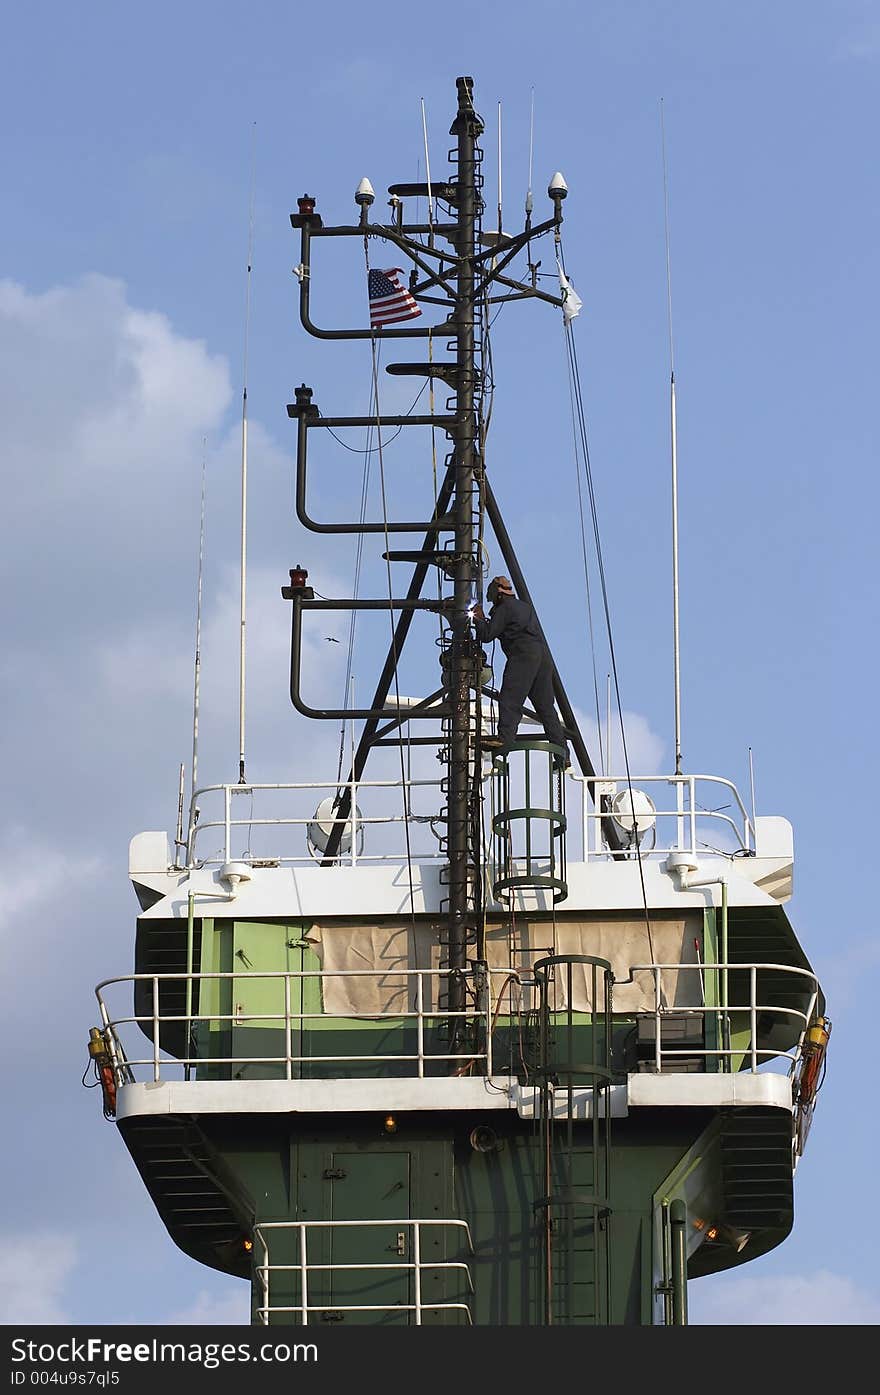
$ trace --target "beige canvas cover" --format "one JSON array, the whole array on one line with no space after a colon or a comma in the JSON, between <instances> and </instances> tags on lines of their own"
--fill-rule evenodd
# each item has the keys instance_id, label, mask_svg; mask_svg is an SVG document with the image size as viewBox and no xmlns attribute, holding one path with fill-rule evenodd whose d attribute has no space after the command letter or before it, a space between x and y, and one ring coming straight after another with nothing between
<instances>
[{"instance_id":1,"label":"beige canvas cover","mask_svg":"<svg viewBox=\"0 0 880 1395\"><path fill-rule=\"evenodd\" d=\"M701 1000L698 968L682 971L681 965L698 965L696 941L702 930L701 912L681 917L651 917L650 934L644 917L603 915L602 919L557 920L555 927L549 922L517 922L514 940L508 925L487 927L486 951L495 999L510 971L529 974L535 962L552 955L589 955L610 961L615 980L613 1003L615 1012L653 1011L655 1004L654 974L645 971L633 972L638 965L670 965L659 974L664 1007L697 1006ZM437 925L397 922L360 924L314 924L308 933L326 976L323 985L325 1011L331 1014L381 1016L417 1011L420 978L423 1008L427 1012L436 1010L441 954ZM591 966L574 964L571 976L573 1010L585 1012L593 1009ZM567 972L555 972L555 1007L567 1007ZM535 1005L529 994L523 1005Z\"/></svg>"}]
</instances>

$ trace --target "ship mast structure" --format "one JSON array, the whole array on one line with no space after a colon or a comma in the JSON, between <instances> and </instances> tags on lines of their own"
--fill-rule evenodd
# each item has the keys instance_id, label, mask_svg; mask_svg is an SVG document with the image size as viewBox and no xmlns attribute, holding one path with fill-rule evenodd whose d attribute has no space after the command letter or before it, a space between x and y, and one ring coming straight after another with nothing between
<instances>
[{"instance_id":1,"label":"ship mast structure","mask_svg":"<svg viewBox=\"0 0 880 1395\"><path fill-rule=\"evenodd\" d=\"M793 834L786 818L750 816L731 781L682 771L656 776L597 775L557 668L554 695L580 770L564 772L559 750L538 733L492 755L482 745L495 700L468 617L482 584L481 553L487 523L518 595L531 597L485 469L487 307L502 300L538 299L559 310L564 300L539 287L530 243L559 233L566 188L559 174L550 183L551 216L515 234L482 231L481 129L470 77L459 77L447 179L390 186L391 221L373 221L373 187L361 181L356 224L329 228L308 194L290 219L300 234L299 305L303 327L319 339L371 343L374 414L325 417L305 382L294 389L296 518L311 534L382 538L386 563L412 565L404 596L324 598L298 561L281 592L291 611L290 701L304 717L361 724L346 779L267 785L232 782L194 789L179 857L162 831L133 837L128 869L140 904L133 973L102 982L88 1048L105 1103L173 1241L194 1260L250 1282L252 1322L262 1325L684 1325L689 1281L757 1257L782 1241L793 1225L793 1177L814 1116L830 1029L821 988L784 909L793 889ZM309 511L308 444L315 431L371 427L377 435L416 426L446 434L450 452L422 519L389 519L373 520L326 521ZM443 307L443 322L342 329L316 326L310 311L313 244L339 236L386 247L412 265L407 289L414 305ZM312 612L385 612L391 638L368 706L314 707L302 693L304 616ZM441 412L386 415L379 407L377 347L384 341L427 342L427 361L386 364L391 375L420 377L449 390ZM439 615L441 684L425 698L401 697L398 665L416 616ZM443 776L373 782L365 767L375 749L436 746ZM573 859L567 797L580 818L581 856ZM391 786L404 794L402 817L379 805ZM439 831L431 851L410 842L424 825ZM427 197L428 222L407 221L406 208ZM417 817L412 800L425 792L440 805ZM528 278L517 280L510 263L528 250ZM399 533L420 539L415 551L390 546ZM406 853L379 840L404 833ZM447 358L434 359L434 340L446 340Z\"/></svg>"}]
</instances>

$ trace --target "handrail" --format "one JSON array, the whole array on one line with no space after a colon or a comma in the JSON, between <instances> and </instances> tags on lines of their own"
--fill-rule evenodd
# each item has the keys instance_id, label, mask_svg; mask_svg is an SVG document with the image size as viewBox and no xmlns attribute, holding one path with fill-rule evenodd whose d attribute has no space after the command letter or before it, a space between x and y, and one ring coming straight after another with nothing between
<instances>
[{"instance_id":1,"label":"handrail","mask_svg":"<svg viewBox=\"0 0 880 1395\"><path fill-rule=\"evenodd\" d=\"M175 972L130 974L102 980L95 990L104 1029L115 1046L118 1042L127 1075L117 1070L117 1085L133 1081L134 1067L150 1068L154 1083L162 1080L162 1066L182 1069L188 1079L194 1067L285 1064L285 1078L294 1079L293 1066L336 1063L343 1064L396 1061L416 1063L415 1077L424 1079L427 1065L439 1062L486 1063L487 1074L492 1074L491 1029L491 992L484 1008L474 1006L456 1010L445 1006L425 1007L424 980L474 979L475 973L445 969L384 968L380 970L295 970ZM391 1007L385 1010L295 1011L291 1009L291 983L331 980L372 979L388 985L389 981L415 979L415 1009ZM332 1021L416 1025L416 1051L354 1051L341 1054L298 1055L292 1051L294 1027L303 1023ZM275 980L283 987L284 1007L276 1012L244 1012L235 1003L230 1013L212 1005L207 1011L160 1012L160 984L189 984L207 982L253 983ZM231 1056L190 1054L195 1027L201 1023L230 1027L275 1022L284 1034L284 1052L267 1055L252 1054ZM453 1019L465 1020L484 1033L485 1047L462 1051L430 1051L426 1047L425 1023L441 1023ZM103 991L118 984L150 984L151 1012L111 1015ZM170 1057L161 1046L161 1026L186 1023L187 1054ZM152 1053L147 1057L122 1052L119 1029L135 1026L151 1041Z\"/></svg>"},{"instance_id":2,"label":"handrail","mask_svg":"<svg viewBox=\"0 0 880 1395\"><path fill-rule=\"evenodd\" d=\"M654 992L655 1048L654 1064L656 1071L662 1073L663 1063L678 1057L716 1059L722 1064L748 1055L751 1073L758 1073L760 1062L787 1059L790 1063L787 1074L792 1077L802 1054L804 1038L815 1013L820 990L817 976L812 971L795 966L772 963L718 961L704 964L658 963L631 966L628 981L637 973L649 972L653 975ZM696 1004L680 1003L668 1008L661 1005L661 973L672 971L696 973L701 984L707 972L719 971L725 977L735 971L749 973L748 1002L739 1004ZM662 1042L662 1020L671 1016L715 1017L728 1033L732 1017L748 1014L749 1046L745 1049L728 1046L717 1048L689 1046L664 1048ZM757 995L757 971L782 973L801 978L811 985L806 1009L794 1008L775 1003L759 1002ZM761 1050L757 1046L757 1017L761 1011L792 1018L802 1023L795 1045L787 1051L779 1048Z\"/></svg>"},{"instance_id":3,"label":"handrail","mask_svg":"<svg viewBox=\"0 0 880 1395\"><path fill-rule=\"evenodd\" d=\"M386 1070L390 1061L410 1067L404 1078L424 1078L437 1063L481 1064L487 1075L493 1073L493 1034L506 997L511 1021L524 1009L513 1000L510 969L488 968L490 990L481 1006L476 1001L462 1009L426 1005L426 980L440 984L452 975L451 969L384 968L380 970L297 970L174 972L133 974L103 980L95 990L119 1088L136 1081L135 1069L147 1070L151 1079L190 1078L194 1067L283 1066L285 1080L296 1080L295 1066L373 1064ZM655 1020L653 1068L661 1074L683 1057L702 1059L706 1071L715 1063L742 1070L747 1059L751 1074L773 1061L787 1062L787 1075L793 1076L803 1054L805 1036L818 1004L819 984L813 971L786 964L728 961L708 964L657 963L632 965L627 978L616 978L611 994L644 972L653 975L653 1011L638 1014ZM198 1013L161 1011L161 987L176 983L187 986L211 982L248 983L277 980L283 999L276 1011L250 1012L233 1002L229 1012L200 998ZM381 982L398 994L406 984L406 1006L371 1011L355 1007L341 1011L304 1010L302 996L293 992L296 983L365 979ZM208 1055L195 1053L193 1027L206 1023L215 1029L276 1024L284 1045L268 1040L262 1054ZM300 1055L293 1050L295 1029L317 1022L353 1024L349 1052ZM663 1020L687 1016L718 1021L720 1046L699 1045L671 1046L663 1043ZM455 1018L470 1023L478 1037L472 1049L463 1051L432 1050L431 1028ZM747 975L748 987L740 1004L706 1002L704 982L708 973ZM149 986L149 1012L112 1014L104 990L138 982ZM760 1012L791 1020L797 1029L790 1049L758 1047L758 1020ZM759 974L770 972L803 984L801 1007L759 997ZM355 1023L365 1027L415 1025L415 1044L386 1040L378 1050ZM173 1056L162 1047L163 1027L186 1024L185 1054ZM678 1002L668 1007L661 1002L661 977L666 972L696 976L692 981L679 979ZM149 1056L126 1050L120 1033L134 1026L151 1042ZM748 1030L747 1041L731 1047L724 1032L732 1024ZM682 982L695 982L694 995L682 991ZM513 974L521 988L532 981ZM476 972L467 972L465 982L476 981Z\"/></svg>"},{"instance_id":4,"label":"handrail","mask_svg":"<svg viewBox=\"0 0 880 1395\"><path fill-rule=\"evenodd\" d=\"M262 1262L255 1264L254 1271L260 1281L263 1302L255 1309L261 1325L268 1325L270 1313L296 1312L301 1315L302 1325L308 1325L309 1313L331 1310L339 1312L411 1312L415 1314L415 1325L422 1325L422 1311L464 1311L469 1325L472 1321L469 1303L425 1300L422 1293L422 1275L425 1270L463 1271L470 1294L475 1293L469 1265L461 1261L434 1261L422 1259L421 1231L424 1226L447 1227L463 1231L468 1251L472 1256L475 1251L468 1222L455 1218L415 1218L408 1217L361 1220L325 1220L262 1222L254 1226L254 1237L262 1247ZM310 1231L355 1228L408 1228L411 1234L413 1260L356 1264L310 1263L308 1259L308 1237ZM341 1272L412 1272L414 1281L413 1301L409 1303L367 1304L309 1303L309 1274L316 1272L332 1273ZM296 1263L272 1265L269 1261L269 1243L265 1231L293 1230L297 1232L299 1257ZM270 1275L281 1272L298 1273L300 1280L300 1303L272 1305L270 1294Z\"/></svg>"},{"instance_id":5,"label":"handrail","mask_svg":"<svg viewBox=\"0 0 880 1395\"><path fill-rule=\"evenodd\" d=\"M591 777L570 773L569 778L582 785L582 833L584 862L595 856L606 858L610 855L602 836L602 823L610 816L602 806L602 796L608 793L607 787L615 787L618 793L637 787L664 785L675 787L674 808L656 807L652 819L654 830L659 819L675 820L675 836L670 841L648 846L641 842L640 855L658 857L673 851L686 851L695 856L706 851L697 838L697 825L711 820L717 826L729 826L737 840L737 847L724 854L754 855L756 845L754 826L736 786L724 777L697 773L677 775L663 774L629 776L625 774ZM701 784L721 786L732 795L737 807L738 819L720 810L701 807L697 800L697 787Z\"/></svg>"}]
</instances>

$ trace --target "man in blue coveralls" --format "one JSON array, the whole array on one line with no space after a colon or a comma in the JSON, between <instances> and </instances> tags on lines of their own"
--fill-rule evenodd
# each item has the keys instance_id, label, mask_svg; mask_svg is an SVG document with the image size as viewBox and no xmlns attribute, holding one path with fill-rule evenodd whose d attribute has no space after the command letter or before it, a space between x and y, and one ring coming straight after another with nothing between
<instances>
[{"instance_id":1,"label":"man in blue coveralls","mask_svg":"<svg viewBox=\"0 0 880 1395\"><path fill-rule=\"evenodd\" d=\"M505 751L516 738L525 700L529 698L544 728L547 739L565 752L562 762L566 769L570 763L566 734L554 707L553 680L553 662L532 605L516 597L510 580L502 575L491 580L486 593L492 609L488 619L479 605L473 609L473 625L478 640L483 643L498 639L507 658L499 696L499 724L497 738L485 737L482 743L484 749Z\"/></svg>"}]
</instances>

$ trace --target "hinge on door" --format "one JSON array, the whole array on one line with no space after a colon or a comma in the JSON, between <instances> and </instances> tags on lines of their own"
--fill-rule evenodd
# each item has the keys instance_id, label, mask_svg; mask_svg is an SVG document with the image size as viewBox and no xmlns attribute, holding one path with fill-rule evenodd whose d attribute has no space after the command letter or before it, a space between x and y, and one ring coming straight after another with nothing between
<instances>
[{"instance_id":1,"label":"hinge on door","mask_svg":"<svg viewBox=\"0 0 880 1395\"><path fill-rule=\"evenodd\" d=\"M340 1180L347 1177L347 1173L344 1169L338 1168L328 1168L323 1171L323 1178L326 1180Z\"/></svg>"}]
</instances>

